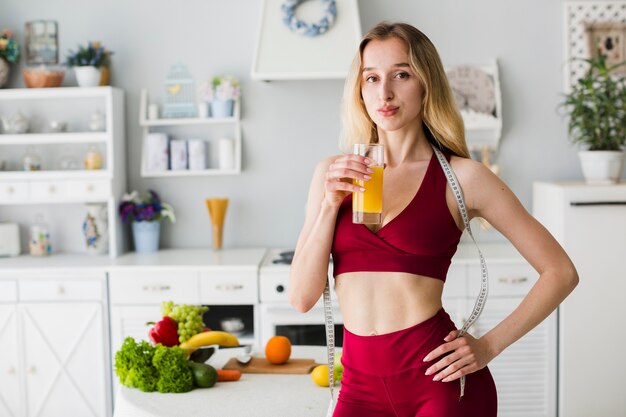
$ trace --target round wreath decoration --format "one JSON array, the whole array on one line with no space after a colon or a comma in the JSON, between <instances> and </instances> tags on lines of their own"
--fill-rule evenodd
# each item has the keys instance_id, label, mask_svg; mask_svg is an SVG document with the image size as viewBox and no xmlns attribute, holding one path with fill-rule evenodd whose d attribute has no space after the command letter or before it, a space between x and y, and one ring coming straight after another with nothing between
<instances>
[{"instance_id":1,"label":"round wreath decoration","mask_svg":"<svg viewBox=\"0 0 626 417\"><path fill-rule=\"evenodd\" d=\"M309 23L298 19L295 15L295 9L306 0L285 0L281 6L283 22L290 30L304 36L314 37L325 33L333 24L336 18L337 13L336 6L336 0L320 0L324 11L324 16L317 22Z\"/></svg>"}]
</instances>

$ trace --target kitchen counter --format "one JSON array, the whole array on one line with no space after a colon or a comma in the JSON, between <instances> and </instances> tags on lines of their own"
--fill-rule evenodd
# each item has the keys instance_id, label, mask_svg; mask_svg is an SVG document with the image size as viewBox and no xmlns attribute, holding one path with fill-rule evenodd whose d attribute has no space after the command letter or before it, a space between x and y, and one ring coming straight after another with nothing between
<instances>
[{"instance_id":1,"label":"kitchen counter","mask_svg":"<svg viewBox=\"0 0 626 417\"><path fill-rule=\"evenodd\" d=\"M310 375L264 374L250 374L244 373L239 381L229 382L219 382L211 389L196 389L188 393L178 394L145 393L140 390L123 387L117 392L114 413L114 417L170 417L174 416L197 417L287 417L291 416L306 417L317 417L325 415L330 399L329 388L319 387L311 380ZM292 358L313 358L319 363L326 363L326 348L319 346L293 346ZM241 352L242 348L218 350L208 363L220 369L230 358ZM260 357L261 352L255 352Z\"/></svg>"}]
</instances>

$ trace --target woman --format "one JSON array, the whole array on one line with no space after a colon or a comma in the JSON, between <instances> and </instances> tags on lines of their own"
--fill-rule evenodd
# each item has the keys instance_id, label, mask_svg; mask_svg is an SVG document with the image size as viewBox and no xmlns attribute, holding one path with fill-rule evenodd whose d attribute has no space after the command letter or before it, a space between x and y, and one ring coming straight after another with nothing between
<instances>
[{"instance_id":1,"label":"woman","mask_svg":"<svg viewBox=\"0 0 626 417\"><path fill-rule=\"evenodd\" d=\"M497 415L497 393L487 364L502 351L548 317L578 283L578 276L570 259L548 231L528 213L507 186L484 165L471 159L464 138L464 128L436 49L425 35L411 25L380 23L364 36L345 85L343 104L343 144L377 142L385 145L385 160L382 225L352 224L351 192L363 192L352 180L369 180L368 159L350 154L330 157L317 165L309 192L306 217L297 245L291 269L289 295L291 304L301 313L310 310L322 295L327 278L329 255L333 255L336 292L343 316L344 334L342 361L344 368L341 390L334 416L386 416L489 417ZM503 321L477 340L468 333L461 337L442 306L441 298L446 274L464 228L459 207L430 144L442 149L462 188L469 217L482 217L509 239L541 277L519 306ZM459 400L460 377L467 376L464 396Z\"/></svg>"}]
</instances>

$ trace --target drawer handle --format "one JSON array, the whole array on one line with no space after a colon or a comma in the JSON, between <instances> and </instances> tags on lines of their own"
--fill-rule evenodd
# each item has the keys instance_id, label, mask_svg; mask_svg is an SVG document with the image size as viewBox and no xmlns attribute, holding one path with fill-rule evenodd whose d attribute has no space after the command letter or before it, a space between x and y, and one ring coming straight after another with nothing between
<instances>
[{"instance_id":1,"label":"drawer handle","mask_svg":"<svg viewBox=\"0 0 626 417\"><path fill-rule=\"evenodd\" d=\"M519 284L524 283L528 281L528 277L499 277L498 281L503 284Z\"/></svg>"},{"instance_id":2,"label":"drawer handle","mask_svg":"<svg viewBox=\"0 0 626 417\"><path fill-rule=\"evenodd\" d=\"M147 285L143 287L143 291L150 292L157 292L168 291L172 288L168 285L155 285L149 286Z\"/></svg>"},{"instance_id":3,"label":"drawer handle","mask_svg":"<svg viewBox=\"0 0 626 417\"><path fill-rule=\"evenodd\" d=\"M7 374L10 375L15 375L16 373L16 368L12 366L13 367L11 367L7 370Z\"/></svg>"},{"instance_id":4,"label":"drawer handle","mask_svg":"<svg viewBox=\"0 0 626 417\"><path fill-rule=\"evenodd\" d=\"M88 184L86 187L86 191L88 192L92 192L94 191L94 187L93 184Z\"/></svg>"},{"instance_id":5,"label":"drawer handle","mask_svg":"<svg viewBox=\"0 0 626 417\"><path fill-rule=\"evenodd\" d=\"M56 187L54 185L50 185L48 189L48 190L50 194L54 194L56 191Z\"/></svg>"},{"instance_id":6,"label":"drawer handle","mask_svg":"<svg viewBox=\"0 0 626 417\"><path fill-rule=\"evenodd\" d=\"M215 286L215 288L220 291L234 291L243 289L245 287L241 284L220 284Z\"/></svg>"},{"instance_id":7,"label":"drawer handle","mask_svg":"<svg viewBox=\"0 0 626 417\"><path fill-rule=\"evenodd\" d=\"M37 373L37 371L35 367L36 366L32 366L28 369L27 373L33 375Z\"/></svg>"},{"instance_id":8,"label":"drawer handle","mask_svg":"<svg viewBox=\"0 0 626 417\"><path fill-rule=\"evenodd\" d=\"M57 294L60 295L64 295L66 292L65 288L63 286L59 286L57 290Z\"/></svg>"},{"instance_id":9,"label":"drawer handle","mask_svg":"<svg viewBox=\"0 0 626 417\"><path fill-rule=\"evenodd\" d=\"M7 194L13 194L15 191L14 187L10 186L8 187L7 188Z\"/></svg>"}]
</instances>

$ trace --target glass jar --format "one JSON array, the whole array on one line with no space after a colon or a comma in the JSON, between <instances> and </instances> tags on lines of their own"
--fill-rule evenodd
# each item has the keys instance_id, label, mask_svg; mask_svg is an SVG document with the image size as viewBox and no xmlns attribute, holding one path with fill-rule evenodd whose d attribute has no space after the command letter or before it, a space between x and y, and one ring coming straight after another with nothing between
<instances>
[{"instance_id":1,"label":"glass jar","mask_svg":"<svg viewBox=\"0 0 626 417\"><path fill-rule=\"evenodd\" d=\"M84 165L85 169L90 170L98 170L102 168L103 164L103 158L102 154L99 150L95 145L91 145L85 155L84 160Z\"/></svg>"},{"instance_id":2,"label":"glass jar","mask_svg":"<svg viewBox=\"0 0 626 417\"><path fill-rule=\"evenodd\" d=\"M26 151L23 158L23 169L26 171L37 171L41 170L41 158L33 146L29 146Z\"/></svg>"},{"instance_id":3,"label":"glass jar","mask_svg":"<svg viewBox=\"0 0 626 417\"><path fill-rule=\"evenodd\" d=\"M50 255L52 251L50 237L49 229L48 225L44 222L43 215L39 214L36 218L35 222L30 226L29 245L30 256L43 256Z\"/></svg>"}]
</instances>

